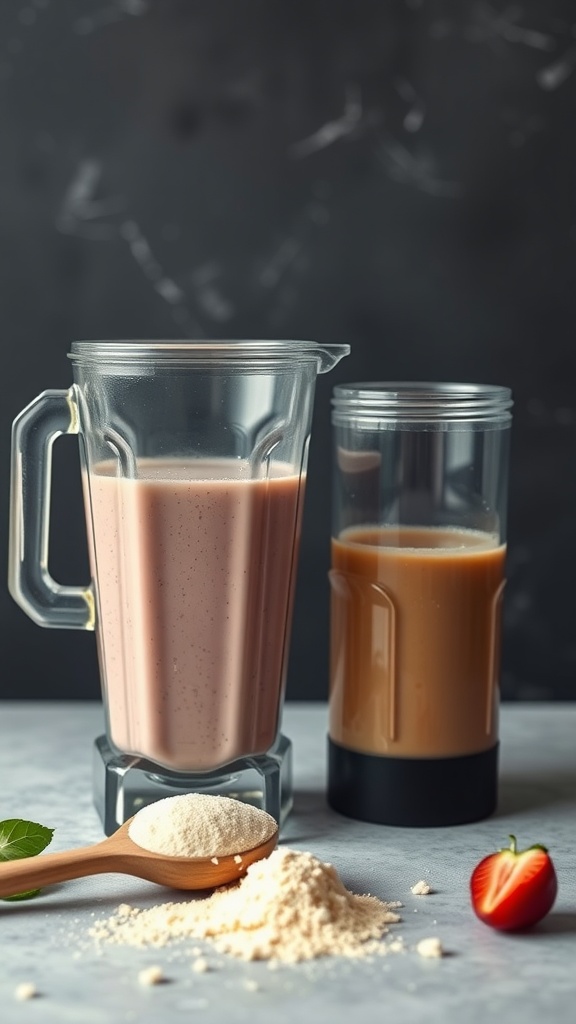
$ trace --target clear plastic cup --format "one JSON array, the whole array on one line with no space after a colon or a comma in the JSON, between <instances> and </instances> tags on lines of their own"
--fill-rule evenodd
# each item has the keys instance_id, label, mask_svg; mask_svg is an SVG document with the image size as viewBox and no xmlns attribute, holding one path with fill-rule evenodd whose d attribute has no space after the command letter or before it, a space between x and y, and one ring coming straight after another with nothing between
<instances>
[{"instance_id":1,"label":"clear plastic cup","mask_svg":"<svg viewBox=\"0 0 576 1024\"><path fill-rule=\"evenodd\" d=\"M393 825L420 826L454 824L483 818L494 810L497 797L498 725L501 614L505 575L506 521L511 395L506 387L448 383L390 382L336 386L333 401L334 475L331 587L331 668L328 799L333 808L352 817Z\"/></svg>"}]
</instances>

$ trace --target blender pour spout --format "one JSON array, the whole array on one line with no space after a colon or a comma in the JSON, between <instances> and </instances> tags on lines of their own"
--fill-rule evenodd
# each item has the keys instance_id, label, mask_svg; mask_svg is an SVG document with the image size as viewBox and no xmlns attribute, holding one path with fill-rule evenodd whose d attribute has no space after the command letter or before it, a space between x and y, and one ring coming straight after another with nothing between
<instances>
[{"instance_id":1,"label":"blender pour spout","mask_svg":"<svg viewBox=\"0 0 576 1024\"><path fill-rule=\"evenodd\" d=\"M319 360L318 373L326 373L333 369L339 361L350 353L350 344L332 344L330 345L318 345L317 352Z\"/></svg>"}]
</instances>

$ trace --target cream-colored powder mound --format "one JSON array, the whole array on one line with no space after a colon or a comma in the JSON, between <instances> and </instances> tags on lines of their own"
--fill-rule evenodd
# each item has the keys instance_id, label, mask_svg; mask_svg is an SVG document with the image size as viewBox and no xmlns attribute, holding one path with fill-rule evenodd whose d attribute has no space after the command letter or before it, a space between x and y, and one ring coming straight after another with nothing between
<instances>
[{"instance_id":1,"label":"cream-colored powder mound","mask_svg":"<svg viewBox=\"0 0 576 1024\"><path fill-rule=\"evenodd\" d=\"M276 820L265 811L235 799L192 793L168 797L151 804L138 811L129 827L129 836L137 845L154 853L183 857L206 857L213 858L242 853L257 846L271 838L277 828Z\"/></svg>"},{"instance_id":2,"label":"cream-colored powder mound","mask_svg":"<svg viewBox=\"0 0 576 1024\"><path fill-rule=\"evenodd\" d=\"M14 993L14 998L19 1001L26 1001L34 999L38 996L38 991L35 984L31 982L23 982L16 986Z\"/></svg>"},{"instance_id":3,"label":"cream-colored powder mound","mask_svg":"<svg viewBox=\"0 0 576 1024\"><path fill-rule=\"evenodd\" d=\"M394 910L399 904L389 904L369 895L355 895L346 889L333 866L322 862L309 853L283 848L250 866L244 879L236 886L220 889L207 899L160 905L147 910L138 910L124 906L113 916L96 924L90 932L97 940L133 945L164 945L172 939L197 938L210 939L218 950L247 961L268 959L285 962L296 962L326 955L360 957L386 950L378 941L388 930L387 925L401 920Z\"/></svg>"},{"instance_id":4,"label":"cream-colored powder mound","mask_svg":"<svg viewBox=\"0 0 576 1024\"><path fill-rule=\"evenodd\" d=\"M152 986L160 984L165 980L164 974L162 968L157 965L153 965L143 969L138 974L138 980L141 985L146 986Z\"/></svg>"},{"instance_id":5,"label":"cream-colored powder mound","mask_svg":"<svg viewBox=\"0 0 576 1024\"><path fill-rule=\"evenodd\" d=\"M429 937L419 941L416 947L417 953L424 958L433 959L441 958L444 954L444 951L440 939L436 937Z\"/></svg>"},{"instance_id":6,"label":"cream-colored powder mound","mask_svg":"<svg viewBox=\"0 0 576 1024\"><path fill-rule=\"evenodd\" d=\"M411 887L411 892L415 895L428 895L433 893L433 890L429 883L424 880L421 880Z\"/></svg>"}]
</instances>

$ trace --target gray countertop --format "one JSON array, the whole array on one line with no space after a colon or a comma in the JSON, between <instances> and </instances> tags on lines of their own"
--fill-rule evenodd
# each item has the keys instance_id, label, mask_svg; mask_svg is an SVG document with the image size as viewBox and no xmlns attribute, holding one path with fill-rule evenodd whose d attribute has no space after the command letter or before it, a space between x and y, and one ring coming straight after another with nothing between
<instances>
[{"instance_id":1,"label":"gray countertop","mask_svg":"<svg viewBox=\"0 0 576 1024\"><path fill-rule=\"evenodd\" d=\"M325 707L290 704L285 711L284 730L295 743L295 807L281 840L334 863L348 888L403 902L402 922L392 928L406 942L407 952L368 962L331 959L270 970L264 962L247 964L207 952L212 970L200 975L192 973L190 947L185 944L155 950L93 945L87 933L95 918L108 915L121 901L149 907L174 895L149 883L115 874L71 882L47 889L33 902L0 903L0 1017L3 1023L35 1021L86 1024L191 1020L237 1022L349 1021L352 1014L359 1020L405 1022L465 1020L467 1024L506 1018L506 1024L576 1021L576 705L505 706L502 712L500 805L497 814L483 823L446 829L412 830L374 826L341 818L325 806ZM0 703L0 818L24 817L56 828L50 851L83 845L104 838L91 798L91 744L101 727L101 708L93 704L32 704ZM521 847L538 841L549 845L559 876L559 896L553 912L532 933L517 936L498 934L475 919L468 900L468 879L479 858L507 843L508 833L516 834ZM419 939L438 935L448 954L442 960L424 960L413 950ZM167 983L146 988L138 983L138 971L158 963ZM33 982L39 996L26 1002L15 1001L14 990L20 982ZM409 888L422 877L436 889L432 896L414 897ZM243 987L249 977L259 983L256 992Z\"/></svg>"}]
</instances>

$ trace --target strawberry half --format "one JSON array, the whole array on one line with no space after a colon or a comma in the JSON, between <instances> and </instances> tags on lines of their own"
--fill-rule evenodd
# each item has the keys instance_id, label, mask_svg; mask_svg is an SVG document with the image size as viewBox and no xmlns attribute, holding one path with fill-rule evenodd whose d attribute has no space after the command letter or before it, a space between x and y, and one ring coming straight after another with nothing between
<instances>
[{"instance_id":1,"label":"strawberry half","mask_svg":"<svg viewBox=\"0 0 576 1024\"><path fill-rule=\"evenodd\" d=\"M487 856L474 869L470 882L472 906L476 914L482 921L496 929L510 931L528 928L540 921L552 908L557 894L557 877L553 863L546 848L540 845L535 845L523 851L518 852L515 837L510 835L511 846Z\"/></svg>"}]
</instances>

